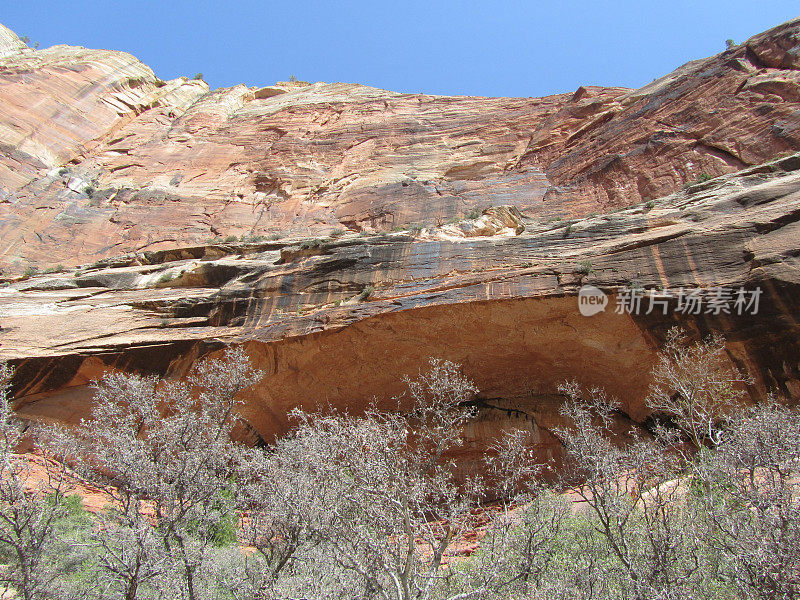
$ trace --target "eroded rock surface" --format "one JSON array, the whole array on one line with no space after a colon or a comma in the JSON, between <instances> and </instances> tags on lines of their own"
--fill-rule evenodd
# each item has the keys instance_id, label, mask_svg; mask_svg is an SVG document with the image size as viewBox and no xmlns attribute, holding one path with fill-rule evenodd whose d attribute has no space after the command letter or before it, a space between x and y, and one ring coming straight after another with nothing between
<instances>
[{"instance_id":1,"label":"eroded rock surface","mask_svg":"<svg viewBox=\"0 0 800 600\"><path fill-rule=\"evenodd\" d=\"M0 265L6 273L18 274L30 266L71 266L129 252L207 245L209 240L277 235L318 236L340 229L373 232L416 224L421 227L440 226L492 205L511 205L533 219L569 218L604 212L669 194L702 176L729 173L800 148L800 89L798 56L800 19L773 29L719 55L690 63L638 90L592 87L544 98L475 98L399 94L358 85L290 82L264 88L236 87L211 91L204 82L182 78L165 82L132 56L119 52L61 46L35 51L27 48L5 27L0 32Z\"/></svg>"},{"instance_id":2,"label":"eroded rock surface","mask_svg":"<svg viewBox=\"0 0 800 600\"><path fill-rule=\"evenodd\" d=\"M692 62L638 90L593 87L546 98L466 98L398 94L357 85L287 82L264 88L240 86L212 91L200 80L162 81L145 65L126 53L62 46L33 51L6 28L0 28L0 264L8 276L0 292L0 358L15 365L14 393L20 415L31 420L73 422L88 414L92 381L110 369L183 377L199 358L240 343L266 375L243 407L251 441L270 440L289 429L289 410L330 405L356 411L373 400L387 407L432 355L459 362L482 391L462 457L467 465L503 427L529 427L543 459L557 454L558 384L568 379L604 387L621 401L622 418L641 425L649 417L644 402L654 358L669 328L678 324L699 335L718 330L727 336L730 363L752 374L751 397L800 398L800 263L800 138L800 21L795 19L712 58ZM757 312L676 312L679 290L693 290L709 300L719 288L762 291ZM665 310L616 311L618 302L631 290L666 289ZM588 283L608 294L607 310L587 318L578 311L577 290ZM33 265L43 268L36 277L17 276Z\"/></svg>"},{"instance_id":3,"label":"eroded rock surface","mask_svg":"<svg viewBox=\"0 0 800 600\"><path fill-rule=\"evenodd\" d=\"M520 235L445 239L436 229L376 235L347 234L335 239L218 244L130 254L73 270L34 277L0 288L0 359L9 359L18 367L14 384L20 414L30 419L72 421L86 414L91 394L90 381L112 367L182 377L197 359L230 343L242 344L267 375L250 396L244 411L252 438L269 440L289 429L287 414L294 407L334 406L357 410L375 399L388 405L403 390L402 376L417 374L431 355L458 361L480 388L480 417L472 424L463 458L475 457L500 429L513 425L531 428L544 458L559 449L550 429L559 423L557 384L573 378L585 385L601 385L621 401L625 416L641 424L648 416L644 403L654 357L669 328L678 324L699 335L718 330L727 335L730 364L747 369L754 380L749 394L759 400L771 392L787 398L800 398L800 262L800 155L793 156L700 183L668 197L605 214L567 221L527 219ZM647 314L646 301L638 315L615 311L621 289L698 290L708 298L719 287L763 290L757 313L679 314L672 298L666 315L660 308ZM608 309L588 318L579 313L576 294L582 284L593 284L610 295Z\"/></svg>"}]
</instances>

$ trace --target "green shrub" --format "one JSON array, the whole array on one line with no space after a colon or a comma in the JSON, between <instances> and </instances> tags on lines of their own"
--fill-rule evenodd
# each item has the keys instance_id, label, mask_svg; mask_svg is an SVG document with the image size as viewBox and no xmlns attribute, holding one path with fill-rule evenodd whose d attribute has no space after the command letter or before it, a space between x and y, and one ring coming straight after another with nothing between
<instances>
[{"instance_id":1,"label":"green shrub","mask_svg":"<svg viewBox=\"0 0 800 600\"><path fill-rule=\"evenodd\" d=\"M319 248L323 245L322 241L318 239L314 239L312 240L307 240L302 242L299 246L300 250Z\"/></svg>"},{"instance_id":2,"label":"green shrub","mask_svg":"<svg viewBox=\"0 0 800 600\"><path fill-rule=\"evenodd\" d=\"M190 522L187 529L193 536L210 541L212 546L219 548L232 546L238 543L239 515L232 507L235 501L234 492L228 488L220 491L212 504L214 516L211 520L200 521L196 520Z\"/></svg>"},{"instance_id":3,"label":"green shrub","mask_svg":"<svg viewBox=\"0 0 800 600\"><path fill-rule=\"evenodd\" d=\"M475 206L467 213L466 218L469 219L478 219L482 214L482 210L479 206Z\"/></svg>"},{"instance_id":4,"label":"green shrub","mask_svg":"<svg viewBox=\"0 0 800 600\"><path fill-rule=\"evenodd\" d=\"M358 300L360 301L364 301L369 298L374 291L374 286L371 285L367 285L358 296Z\"/></svg>"},{"instance_id":5,"label":"green shrub","mask_svg":"<svg viewBox=\"0 0 800 600\"><path fill-rule=\"evenodd\" d=\"M576 272L583 275L589 275L594 273L597 271L593 267L591 260L585 260L581 261L576 269Z\"/></svg>"}]
</instances>

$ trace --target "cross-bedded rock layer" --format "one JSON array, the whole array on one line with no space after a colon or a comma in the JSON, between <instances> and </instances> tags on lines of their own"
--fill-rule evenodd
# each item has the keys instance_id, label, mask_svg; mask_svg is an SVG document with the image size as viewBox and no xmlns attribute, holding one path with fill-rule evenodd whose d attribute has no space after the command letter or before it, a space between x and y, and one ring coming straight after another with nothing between
<instances>
[{"instance_id":1,"label":"cross-bedded rock layer","mask_svg":"<svg viewBox=\"0 0 800 600\"><path fill-rule=\"evenodd\" d=\"M92 380L112 367L182 377L197 359L230 343L243 344L267 376L250 394L244 410L253 438L269 439L289 429L288 412L295 407L333 406L356 411L375 399L388 407L403 389L402 376L417 374L431 355L458 361L480 388L480 417L472 424L464 457L475 456L501 428L514 424L532 428L544 457L558 448L549 430L559 422L557 384L572 377L586 385L601 385L621 401L624 415L641 424L648 416L644 403L654 357L668 329L676 324L700 334L719 330L727 336L730 364L748 370L754 380L749 392L757 400L772 392L788 398L800 397L800 311L800 154L705 182L657 201L578 220L545 222L527 219L523 233L467 238L455 237L440 229L373 235L346 234L338 239L222 244L131 254L66 272L34 277L0 289L0 356L17 365L15 384L20 414L32 419L72 421L87 413ZM698 290L707 297L718 288L762 290L757 313L680 314L673 298L665 316L660 308L648 314L646 301L637 315L615 310L622 289ZM607 310L591 317L580 315L576 294L582 284L592 284L611 295Z\"/></svg>"},{"instance_id":2,"label":"cross-bedded rock layer","mask_svg":"<svg viewBox=\"0 0 800 600\"><path fill-rule=\"evenodd\" d=\"M592 87L544 98L445 97L395 93L357 85L291 82L265 88L236 87L210 91L204 81L181 79L165 82L128 53L61 46L36 51L26 48L10 30L0 29L0 263L7 273L19 273L31 266L73 265L133 251L178 248L233 236L322 235L338 229L384 231L411 224L440 225L490 205L512 205L535 219L566 218L607 211L666 195L703 176L729 173L800 148L800 20L794 20L713 57L695 61L638 90Z\"/></svg>"}]
</instances>

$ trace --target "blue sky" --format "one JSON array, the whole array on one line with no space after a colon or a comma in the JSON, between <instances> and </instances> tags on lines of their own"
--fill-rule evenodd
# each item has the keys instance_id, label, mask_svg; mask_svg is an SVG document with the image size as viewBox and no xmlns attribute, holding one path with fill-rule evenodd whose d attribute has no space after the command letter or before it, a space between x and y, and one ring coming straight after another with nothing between
<instances>
[{"instance_id":1,"label":"blue sky","mask_svg":"<svg viewBox=\"0 0 800 600\"><path fill-rule=\"evenodd\" d=\"M4 0L0 13L0 22L44 46L62 43L128 51L147 63L163 79L202 72L212 88L237 84L266 85L293 75L303 80L356 82L401 92L498 96L535 96L572 91L582 84L638 87L692 59L723 51L725 39L742 40L800 14L800 4L784 1L693 0L578 2L409 0L336 1L284 0L280 1L88 0Z\"/></svg>"}]
</instances>

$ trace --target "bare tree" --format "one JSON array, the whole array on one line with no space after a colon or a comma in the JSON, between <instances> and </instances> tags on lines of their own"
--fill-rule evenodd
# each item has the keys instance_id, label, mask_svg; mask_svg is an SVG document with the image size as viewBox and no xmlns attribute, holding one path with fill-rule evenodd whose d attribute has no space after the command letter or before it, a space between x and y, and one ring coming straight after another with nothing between
<instances>
[{"instance_id":1,"label":"bare tree","mask_svg":"<svg viewBox=\"0 0 800 600\"><path fill-rule=\"evenodd\" d=\"M543 483L529 431L510 430L490 446L482 476L464 479L455 463L477 390L453 362L435 360L416 379L407 379L408 391L391 412L370 405L363 413L295 411L296 428L265 448L250 448L232 440L241 393L260 378L241 350L227 350L223 359L202 362L185 383L121 374L109 374L98 383L92 416L75 429L54 428L48 439L73 463L76 475L105 490L110 505L77 537L63 526L66 466L37 488L24 458L14 453L22 431L12 416L6 391L11 370L0 366L0 550L5 561L0 580L25 600L208 600L373 599L392 600L543 599L609 600L755 598L800 599L800 413L775 405L730 410L740 403L744 378L725 366L721 337L691 345L673 331L656 367L650 407L671 419L648 433L639 428L620 436L618 406L600 390L564 384L562 414L570 424L555 431L565 448L564 475L556 488ZM479 524L487 530L478 550L465 558L466 538ZM80 585L76 585L74 563L82 561ZM690 453L680 451L687 437L696 447ZM69 546L77 558L59 559Z\"/></svg>"},{"instance_id":2,"label":"bare tree","mask_svg":"<svg viewBox=\"0 0 800 600\"><path fill-rule=\"evenodd\" d=\"M67 485L63 470L58 464L48 465L44 460L37 466L33 458L15 454L23 435L23 426L13 415L8 390L13 371L7 364L0 364L0 548L5 556L2 562L7 563L0 571L0 583L4 588L4 594L13 592L26 600L47 599L58 585L59 573L48 558L58 544L55 527L59 518L63 513L61 501Z\"/></svg>"},{"instance_id":3,"label":"bare tree","mask_svg":"<svg viewBox=\"0 0 800 600\"><path fill-rule=\"evenodd\" d=\"M569 383L560 388L567 398L561 413L573 422L574 427L556 430L566 449L568 476L580 482L574 489L588 508L602 547L615 560L592 564L592 568L601 570L603 583L613 588L605 591L614 597L636 599L685 597L703 574L702 555L697 551L702 541L693 525L692 507L687 505L680 460L661 440L646 439L631 431L632 441L626 443L614 442L610 431L617 405L598 389L583 392L576 383Z\"/></svg>"},{"instance_id":4,"label":"bare tree","mask_svg":"<svg viewBox=\"0 0 800 600\"><path fill-rule=\"evenodd\" d=\"M553 565L553 561L560 551L558 547L569 512L567 502L553 494L539 478L545 466L537 462L531 441L529 431L516 429L507 431L491 444L485 458L488 487L498 499L485 511L488 518L487 534L481 542L480 551L474 560L494 565L493 569L478 569L479 573L492 578L485 587L498 593L502 591L529 594L541 586Z\"/></svg>"},{"instance_id":5,"label":"bare tree","mask_svg":"<svg viewBox=\"0 0 800 600\"><path fill-rule=\"evenodd\" d=\"M697 449L707 443L718 444L720 440L720 421L725 414L741 404L745 393L745 385L751 382L748 378L730 368L725 360L725 339L719 335L712 335L706 339L690 345L684 332L677 328L669 330L667 340L653 371L654 383L646 400L648 407L654 411L670 417L681 431L687 436Z\"/></svg>"},{"instance_id":6,"label":"bare tree","mask_svg":"<svg viewBox=\"0 0 800 600\"><path fill-rule=\"evenodd\" d=\"M112 505L96 538L103 553L100 566L116 597L132 600L156 593L193 600L203 597L209 574L202 569L209 548L213 547L218 525L231 515L232 503L227 498L243 448L229 437L238 419L239 393L257 382L262 374L253 370L242 349L229 349L222 360L214 359L201 362L187 383L160 381L155 378L119 373L109 374L99 382L91 418L82 422L76 430L55 432L63 450L75 463L77 471L107 492ZM175 584L171 591L165 581Z\"/></svg>"},{"instance_id":7,"label":"bare tree","mask_svg":"<svg viewBox=\"0 0 800 600\"><path fill-rule=\"evenodd\" d=\"M763 599L800 599L800 413L773 403L754 407L735 415L722 444L714 451L704 452L697 468L698 476L706 483L711 492L702 496L712 524L709 543L720 552L730 579L735 582L740 593Z\"/></svg>"},{"instance_id":8,"label":"bare tree","mask_svg":"<svg viewBox=\"0 0 800 600\"><path fill-rule=\"evenodd\" d=\"M293 550L292 570L308 569L308 556L329 570L317 579L353 586L336 592L344 597L379 598L405 600L451 596L460 598L477 597L483 590L454 589L454 571L443 566L444 555L457 544L462 531L471 522L477 496L457 481L453 461L446 456L462 442L461 432L474 410L464 405L478 391L453 362L432 360L428 371L408 383L411 408L406 414L380 411L371 406L362 416L333 412L322 414L294 413L300 424L290 435L278 441L266 459L268 466L264 471L285 482L270 515L269 506L260 505L263 515L252 515L254 523L277 523L284 529L255 531L262 544L254 543L273 569L287 563L286 552ZM262 495L273 499L276 487L262 477L258 485L273 490ZM304 543L303 548L295 548L299 534ZM312 593L322 595L335 592L316 589ZM275 539L285 545L276 550Z\"/></svg>"}]
</instances>

